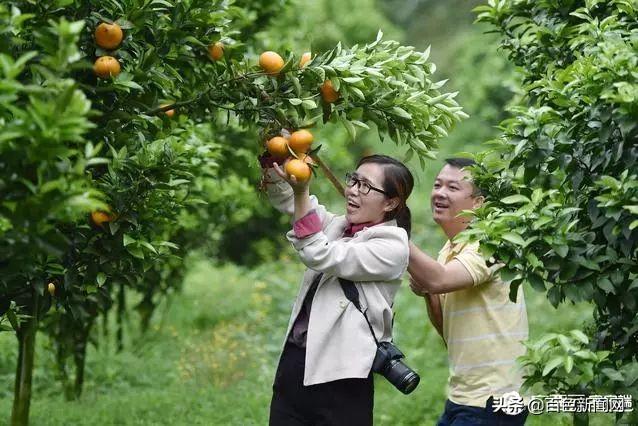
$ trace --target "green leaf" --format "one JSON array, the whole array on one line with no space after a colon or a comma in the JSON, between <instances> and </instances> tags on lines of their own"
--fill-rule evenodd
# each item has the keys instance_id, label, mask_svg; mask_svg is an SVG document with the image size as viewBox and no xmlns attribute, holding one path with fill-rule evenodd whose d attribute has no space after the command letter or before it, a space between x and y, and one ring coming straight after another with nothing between
<instances>
[{"instance_id":1,"label":"green leaf","mask_svg":"<svg viewBox=\"0 0 638 426\"><path fill-rule=\"evenodd\" d=\"M351 140L355 142L356 136L356 130L355 126L349 121L344 119L342 120L341 120L349 135Z\"/></svg>"},{"instance_id":2,"label":"green leaf","mask_svg":"<svg viewBox=\"0 0 638 426\"><path fill-rule=\"evenodd\" d=\"M103 272L99 272L96 277L97 283L100 288L106 281L106 276Z\"/></svg>"},{"instance_id":3,"label":"green leaf","mask_svg":"<svg viewBox=\"0 0 638 426\"><path fill-rule=\"evenodd\" d=\"M156 254L158 254L156 249L149 243L145 241L140 240L139 243L141 245L146 248L150 251Z\"/></svg>"},{"instance_id":4,"label":"green leaf","mask_svg":"<svg viewBox=\"0 0 638 426\"><path fill-rule=\"evenodd\" d=\"M131 244L136 242L136 240L127 234L124 234L123 237L123 244L125 247Z\"/></svg>"},{"instance_id":5,"label":"green leaf","mask_svg":"<svg viewBox=\"0 0 638 426\"><path fill-rule=\"evenodd\" d=\"M518 194L506 197L500 200L502 203L507 204L529 203L530 203L530 199L528 197Z\"/></svg>"},{"instance_id":6,"label":"green leaf","mask_svg":"<svg viewBox=\"0 0 638 426\"><path fill-rule=\"evenodd\" d=\"M308 110L317 108L317 104L313 100L307 99L305 100L303 100L302 104L303 108Z\"/></svg>"},{"instance_id":7,"label":"green leaf","mask_svg":"<svg viewBox=\"0 0 638 426\"><path fill-rule=\"evenodd\" d=\"M600 371L604 374L610 379L614 381L623 382L624 378L622 374L618 371L610 368L604 368Z\"/></svg>"},{"instance_id":8,"label":"green leaf","mask_svg":"<svg viewBox=\"0 0 638 426\"><path fill-rule=\"evenodd\" d=\"M545 366L542 373L542 376L547 376L550 372L563 363L564 359L561 355L556 357L552 358Z\"/></svg>"},{"instance_id":9,"label":"green leaf","mask_svg":"<svg viewBox=\"0 0 638 426\"><path fill-rule=\"evenodd\" d=\"M570 333L572 336L580 341L584 344L589 344L589 340L588 338L582 331L575 329L576 330L571 330Z\"/></svg>"},{"instance_id":10,"label":"green leaf","mask_svg":"<svg viewBox=\"0 0 638 426\"><path fill-rule=\"evenodd\" d=\"M613 285L609 279L605 277L597 280L597 283L598 287L605 291L606 293L610 293L615 294L615 289Z\"/></svg>"},{"instance_id":11,"label":"green leaf","mask_svg":"<svg viewBox=\"0 0 638 426\"><path fill-rule=\"evenodd\" d=\"M501 238L507 241L520 246L523 247L525 246L525 240L518 234L511 232L509 232L502 235Z\"/></svg>"},{"instance_id":12,"label":"green leaf","mask_svg":"<svg viewBox=\"0 0 638 426\"><path fill-rule=\"evenodd\" d=\"M402 108L397 106L394 106L392 109L393 114L405 119L411 120L412 119L412 115L410 114Z\"/></svg>"}]
</instances>

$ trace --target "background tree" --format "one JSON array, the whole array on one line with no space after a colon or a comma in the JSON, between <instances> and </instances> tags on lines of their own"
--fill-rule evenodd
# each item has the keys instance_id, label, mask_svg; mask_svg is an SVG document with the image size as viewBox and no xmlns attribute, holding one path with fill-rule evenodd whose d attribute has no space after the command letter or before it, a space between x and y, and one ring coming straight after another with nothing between
<instances>
[{"instance_id":1,"label":"background tree","mask_svg":"<svg viewBox=\"0 0 638 426\"><path fill-rule=\"evenodd\" d=\"M382 33L367 44L335 47L316 53L307 66L299 66L300 53L287 52L276 70L257 68L255 46L239 38L257 34L284 3L254 2L249 6L225 1L110 0L106 1L10 2L0 8L4 41L1 50L4 95L0 107L2 167L0 295L2 328L15 330L19 345L12 424L28 423L36 331L41 327L50 336L67 397L79 397L83 387L87 347L100 314L108 330L108 312L114 307L117 349L123 349L131 294L135 295L142 330L146 330L160 298L179 289L184 268L183 257L207 242L194 234L224 230L220 217L230 196L239 202L249 187L242 169L220 168L221 144L242 136L252 139L251 157L263 150L263 141L285 128L291 130L328 123L341 123L353 141L360 130L374 128L380 138L393 140L424 165L440 139L465 115L454 100L455 94L440 91L445 82L431 80L435 67L428 59L429 53L382 39ZM223 198L212 189L223 174L233 184ZM329 81L338 93L334 100L321 99L320 88ZM100 35L100 28L112 28L114 37ZM72 359L74 373L70 375L66 360Z\"/></svg>"},{"instance_id":2,"label":"background tree","mask_svg":"<svg viewBox=\"0 0 638 426\"><path fill-rule=\"evenodd\" d=\"M511 279L512 297L524 282L545 293L552 305L591 300L596 308L587 334L549 335L532 345L524 361L530 368L527 385L544 384L544 390L587 394L598 393L628 394L638 398L638 328L636 304L638 300L638 209L638 183L636 173L638 129L638 46L636 36L638 9L635 2L619 1L491 1L477 8L480 21L491 24L502 36L501 46L522 72L525 97L513 111L514 116L501 124L503 136L492 142L493 151L479 155L482 166L476 170L477 183L487 191L490 202L476 214L479 220L467 235L480 240L487 256L493 256L507 265L502 274Z\"/></svg>"}]
</instances>

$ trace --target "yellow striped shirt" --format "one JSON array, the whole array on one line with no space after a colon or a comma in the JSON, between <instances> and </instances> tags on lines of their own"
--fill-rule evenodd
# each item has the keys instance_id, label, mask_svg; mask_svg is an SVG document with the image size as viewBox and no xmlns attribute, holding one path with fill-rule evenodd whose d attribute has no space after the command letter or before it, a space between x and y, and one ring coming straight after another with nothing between
<instances>
[{"instance_id":1,"label":"yellow striped shirt","mask_svg":"<svg viewBox=\"0 0 638 426\"><path fill-rule=\"evenodd\" d=\"M522 381L520 369L516 363L516 358L525 353L525 348L521 342L528 339L528 326L526 309L522 288L518 291L516 303L509 301L509 286L501 281L497 266L488 267L478 250L480 244L452 244L449 240L439 253L438 262L445 265L455 259L462 263L471 275L474 283L473 287L441 295L444 338L448 347L449 368L448 399L457 404L480 407L485 407L487 399L491 396L500 396L505 393L515 391L519 392Z\"/></svg>"}]
</instances>

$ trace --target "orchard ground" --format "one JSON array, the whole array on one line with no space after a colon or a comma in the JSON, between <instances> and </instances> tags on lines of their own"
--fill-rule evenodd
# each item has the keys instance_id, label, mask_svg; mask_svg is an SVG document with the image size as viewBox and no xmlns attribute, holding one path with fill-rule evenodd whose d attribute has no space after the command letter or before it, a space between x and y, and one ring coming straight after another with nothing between
<instances>
[{"instance_id":1,"label":"orchard ground","mask_svg":"<svg viewBox=\"0 0 638 426\"><path fill-rule=\"evenodd\" d=\"M32 425L178 425L267 425L272 379L290 309L303 269L291 250L282 254L280 260L251 270L234 266L216 266L206 259L192 260L183 293L175 296L169 304L162 306L149 333L141 339L135 330L129 336L124 352L115 353L114 342L103 339L100 347L90 349L86 387L82 398L75 402L64 402L62 388L55 379L55 361L44 335L39 335L31 418ZM408 396L401 394L380 377L376 377L375 418L377 425L432 425L443 408L447 370L446 352L440 338L427 322L425 304L411 293L405 281L397 299L395 331L397 343L407 354L407 363L421 374L422 380L416 391ZM550 330L580 328L589 315L588 305L563 306L556 312L541 295L525 287L532 339ZM0 390L0 413L10 412L15 354L14 336L4 332L0 337L0 376L4 385ZM569 425L571 419L565 415L532 416L529 425ZM423 246L433 254L444 236L438 234ZM611 416L598 416L591 424L612 424ZM137 324L132 314L131 325Z\"/></svg>"}]
</instances>

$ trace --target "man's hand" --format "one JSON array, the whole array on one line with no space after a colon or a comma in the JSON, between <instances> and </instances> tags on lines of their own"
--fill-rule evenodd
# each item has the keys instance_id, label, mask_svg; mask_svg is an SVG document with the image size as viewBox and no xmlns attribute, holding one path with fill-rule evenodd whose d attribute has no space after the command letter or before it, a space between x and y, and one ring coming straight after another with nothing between
<instances>
[{"instance_id":1,"label":"man's hand","mask_svg":"<svg viewBox=\"0 0 638 426\"><path fill-rule=\"evenodd\" d=\"M412 276L410 276L409 281L411 290L418 296L425 297L428 293L425 289L420 286L418 282L416 282Z\"/></svg>"}]
</instances>

